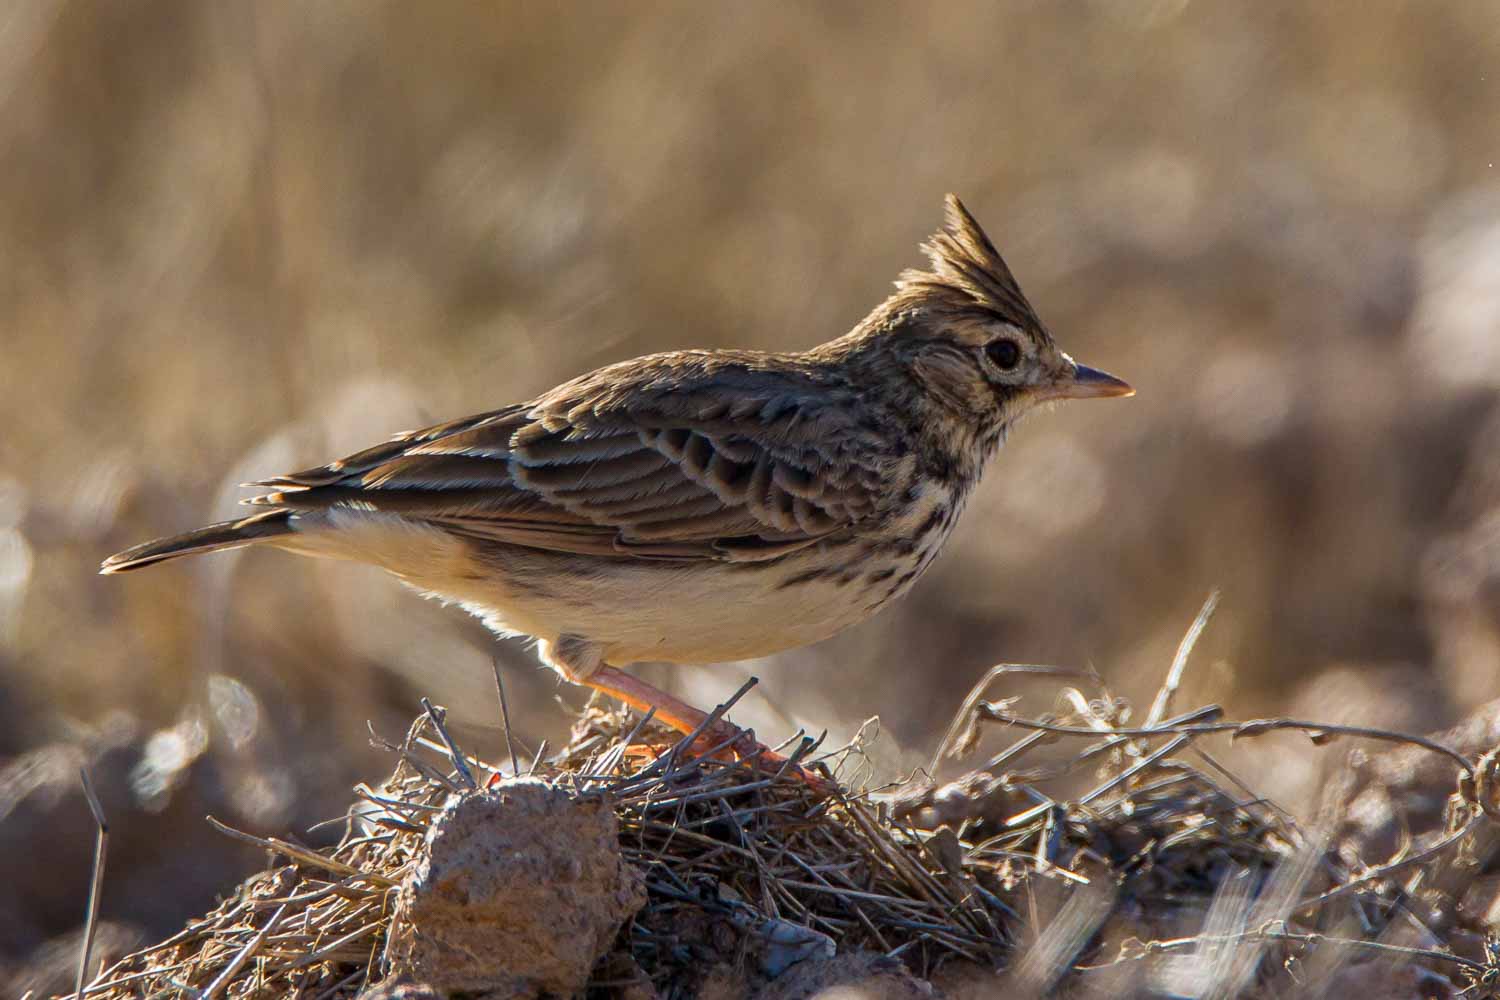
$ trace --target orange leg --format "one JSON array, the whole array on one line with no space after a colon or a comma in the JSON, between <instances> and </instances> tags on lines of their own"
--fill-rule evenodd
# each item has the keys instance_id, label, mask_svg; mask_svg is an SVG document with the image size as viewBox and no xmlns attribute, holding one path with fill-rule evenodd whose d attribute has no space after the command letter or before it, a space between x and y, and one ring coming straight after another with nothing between
<instances>
[{"instance_id":1,"label":"orange leg","mask_svg":"<svg viewBox=\"0 0 1500 1000\"><path fill-rule=\"evenodd\" d=\"M697 730L709 719L707 714L642 680L611 666L603 665L582 683L642 711L655 709L654 718L687 735ZM721 719L701 730L700 740L714 746L726 744L738 755L774 769L787 763L787 758L755 740L751 734ZM823 794L831 794L838 787L826 779L811 773L800 767L794 767L795 772L809 785Z\"/></svg>"}]
</instances>

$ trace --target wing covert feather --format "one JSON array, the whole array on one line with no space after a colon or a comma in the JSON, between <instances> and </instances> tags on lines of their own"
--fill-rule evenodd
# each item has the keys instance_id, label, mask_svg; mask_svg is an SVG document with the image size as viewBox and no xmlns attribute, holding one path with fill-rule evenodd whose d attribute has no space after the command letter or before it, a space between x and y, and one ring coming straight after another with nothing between
<instances>
[{"instance_id":1,"label":"wing covert feather","mask_svg":"<svg viewBox=\"0 0 1500 1000\"><path fill-rule=\"evenodd\" d=\"M624 558L752 560L777 558L855 525L879 511L881 495L900 495L902 483L885 481L909 474L909 463L884 464L878 435L854 416L855 391L769 355L684 353L637 360L583 376L531 402L405 434L325 466L262 482L281 491L249 501L307 511L349 506L401 514L471 536L555 551Z\"/></svg>"}]
</instances>

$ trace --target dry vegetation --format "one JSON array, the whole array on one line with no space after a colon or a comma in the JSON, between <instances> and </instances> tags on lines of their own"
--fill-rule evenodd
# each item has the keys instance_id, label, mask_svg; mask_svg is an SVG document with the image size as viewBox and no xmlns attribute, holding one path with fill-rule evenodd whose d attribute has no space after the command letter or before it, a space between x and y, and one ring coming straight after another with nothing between
<instances>
[{"instance_id":1,"label":"dry vegetation","mask_svg":"<svg viewBox=\"0 0 1500 1000\"><path fill-rule=\"evenodd\" d=\"M378 989L388 996L529 998L544 995L799 998L841 985L864 997L1040 995L1062 991L1104 996L1337 996L1357 989L1373 998L1500 996L1500 937L1492 918L1500 892L1475 891L1500 839L1500 702L1473 728L1437 739L1287 719L1226 722L1212 704L1172 717L1172 700L1205 610L1142 725L1129 726L1130 706L1087 673L1080 687L1058 687L1056 711L1033 719L983 697L992 682L1023 669L1059 682L1072 670L1000 667L970 694L944 753L967 758L988 726L1021 735L981 767L943 786L918 778L873 792L845 784L864 770L862 741L830 752L804 737L776 773L721 759L724 747L672 736L645 716L593 706L583 713L559 754L493 764L463 753L430 703L399 744L375 740L400 762L379 788L359 787L337 845L326 850L216 827L266 849L272 864L173 937L125 957L94 978L85 995L110 1000L144 996L338 998ZM1320 746L1345 736L1395 743L1433 757L1454 782L1437 828L1411 831L1397 855L1375 862L1367 838L1335 838L1352 787L1309 826L1253 792L1203 746L1214 733L1250 739L1278 730L1300 730ZM797 763L843 780L829 797L788 771ZM1068 800L1054 797L1060 779L1090 773L1093 785Z\"/></svg>"},{"instance_id":2,"label":"dry vegetation","mask_svg":"<svg viewBox=\"0 0 1500 1000\"><path fill-rule=\"evenodd\" d=\"M377 574L257 552L109 581L92 575L103 554L234 511L235 482L311 464L402 428L523 398L590 367L654 350L694 346L802 347L848 329L887 289L954 189L982 218L1065 347L1138 386L1128 404L1058 408L1018 430L972 502L952 546L910 599L857 631L762 664L645 673L702 705L722 700L752 669L764 680L734 711L768 738L828 727L835 747L881 716L863 766L878 784L926 767L955 707L994 658L1106 666L1118 694L1144 706L1203 594L1220 587L1225 604L1182 685L1183 703L1420 733L1451 726L1500 694L1500 19L1486 2L1129 2L749 5L318 2L118 4L28 0L0 19L0 561L0 982L57 993L71 986L93 839L77 770L88 765L112 829L95 954L110 960L174 932L265 861L259 849L209 829L204 814L254 832L298 831L325 854L339 831L314 825L388 762L361 734L402 731L418 692L452 708L447 726L477 756L505 759L491 704L491 660L504 668L518 740L559 746L579 707L520 643L498 644L457 612L420 601ZM1304 891L1411 850L1406 831L1439 833L1456 765L1426 750L1367 757L1327 836L1343 875L1317 869ZM1314 820L1342 757L1285 732L1215 746L1214 758L1267 799ZM950 815L965 844L1035 803L948 761L912 817ZM1365 939L1386 933L1399 892L1381 891L1316 931ZM1189 817L1192 795L1251 797L1195 755L1208 735L1170 752L1211 782L1162 790ZM1047 793L1071 804L1133 762L1121 743ZM1081 679L1084 702L1057 704L1055 717L1088 727L1122 722ZM987 699L1022 694L1049 702L1056 679L1013 673ZM1473 933L1419 911L1436 936L1399 940L1425 950ZM1080 735L1046 734L1026 754L1081 752ZM1497 742L1476 722L1463 751L1472 759ZM1068 877L1029 870L1025 885L1063 886ZM1082 828L1052 819L1059 851ZM1428 960L1434 971L1462 983L1463 968ZM1132 963L1176 968L1181 954Z\"/></svg>"}]
</instances>

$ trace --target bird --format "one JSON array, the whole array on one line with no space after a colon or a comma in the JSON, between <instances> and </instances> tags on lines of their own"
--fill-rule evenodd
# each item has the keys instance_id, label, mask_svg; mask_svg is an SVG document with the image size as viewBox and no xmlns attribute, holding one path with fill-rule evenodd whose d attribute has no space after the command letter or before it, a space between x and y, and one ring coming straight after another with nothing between
<instances>
[{"instance_id":1,"label":"bird","mask_svg":"<svg viewBox=\"0 0 1500 1000\"><path fill-rule=\"evenodd\" d=\"M255 546L374 564L425 595L459 605L502 636L531 636L542 661L566 680L610 695L684 732L747 741L742 752L781 760L753 738L625 671L643 662L706 665L757 658L824 640L869 618L908 592L939 555L994 453L1023 416L1052 401L1133 395L1128 382L1076 362L1057 345L984 230L956 196L949 194L942 228L921 245L929 266L901 272L890 295L846 334L802 351L678 350L615 363L572 379L529 400L406 433L320 466L244 485L267 491L240 502L265 509L128 549L103 560L105 575L130 571L186 555Z\"/></svg>"}]
</instances>

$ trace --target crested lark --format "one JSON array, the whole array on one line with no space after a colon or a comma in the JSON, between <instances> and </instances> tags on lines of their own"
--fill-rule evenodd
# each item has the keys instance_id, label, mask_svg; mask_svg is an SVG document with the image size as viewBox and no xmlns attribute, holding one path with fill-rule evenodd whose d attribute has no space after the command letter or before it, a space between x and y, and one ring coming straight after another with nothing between
<instances>
[{"instance_id":1,"label":"crested lark","mask_svg":"<svg viewBox=\"0 0 1500 1000\"><path fill-rule=\"evenodd\" d=\"M330 464L252 484L275 490L247 501L266 510L130 549L106 559L100 572L121 572L188 554L253 544L374 563L423 593L460 604L500 633L534 636L543 660L568 680L603 690L690 732L705 716L617 668L643 661L703 664L757 657L824 639L867 618L907 591L938 555L991 455L1020 416L1046 400L1131 395L1126 382L1076 363L1055 344L989 239L956 197L948 196L946 227L923 246L932 269L905 271L893 293L848 334L805 352L679 351L624 361L576 378L532 400L402 435Z\"/></svg>"}]
</instances>

